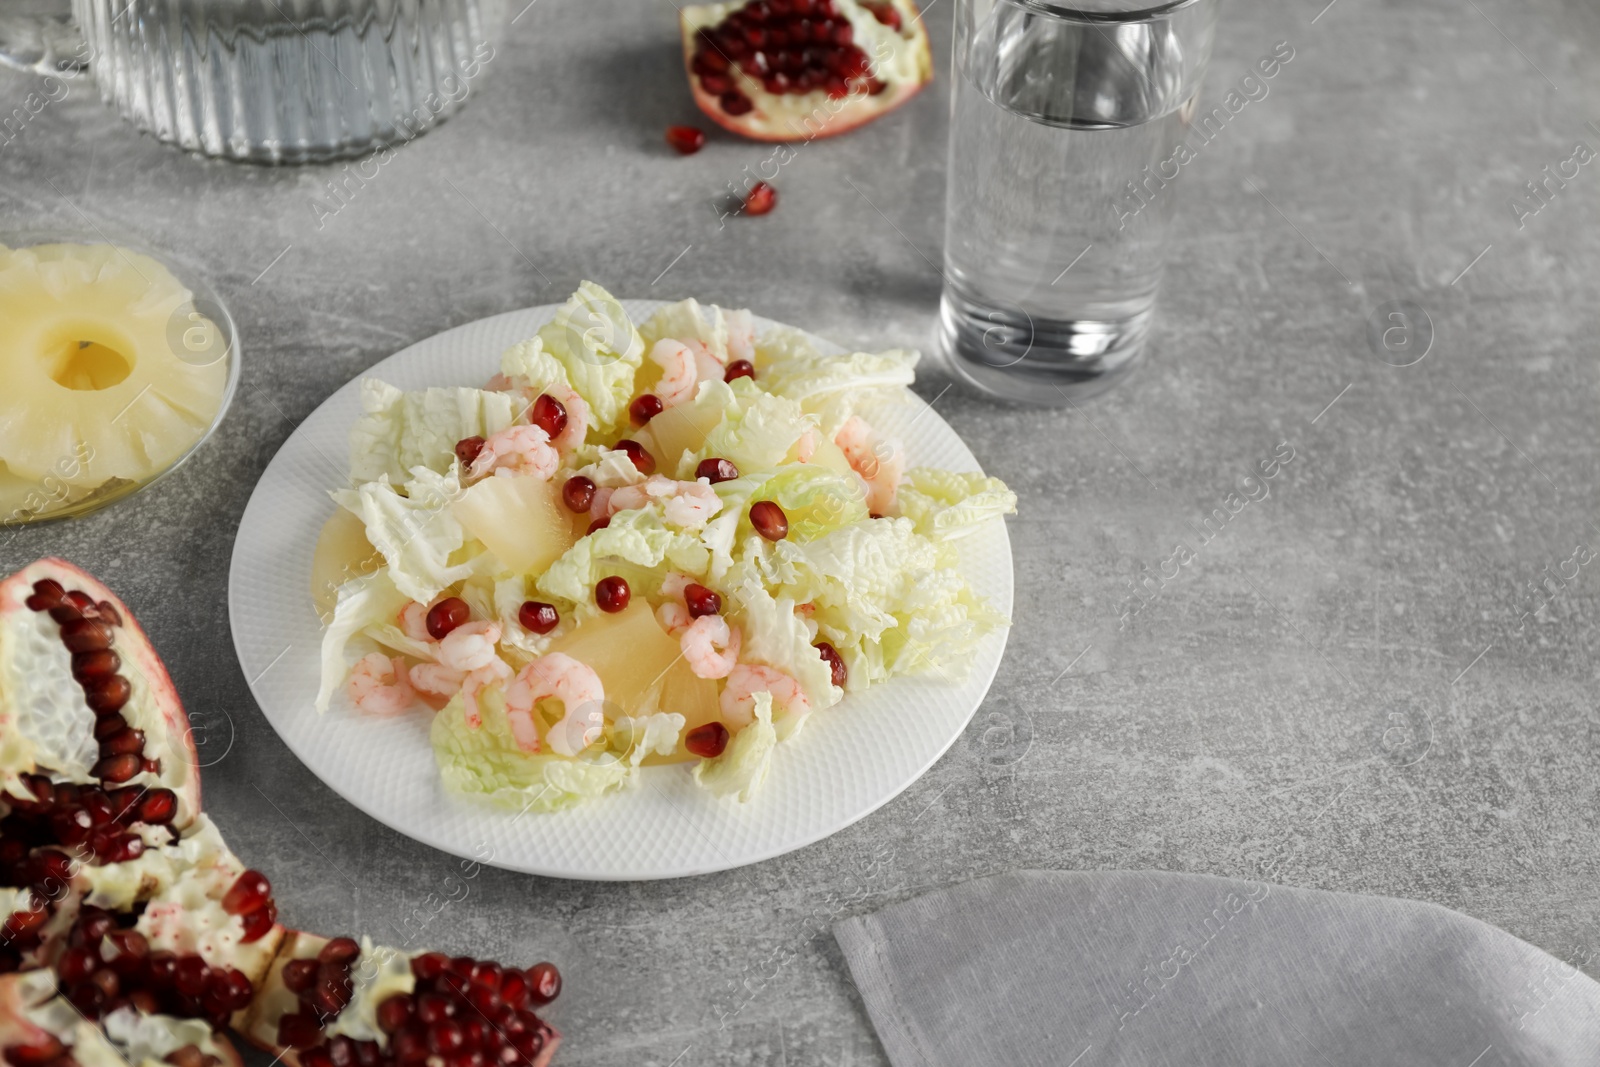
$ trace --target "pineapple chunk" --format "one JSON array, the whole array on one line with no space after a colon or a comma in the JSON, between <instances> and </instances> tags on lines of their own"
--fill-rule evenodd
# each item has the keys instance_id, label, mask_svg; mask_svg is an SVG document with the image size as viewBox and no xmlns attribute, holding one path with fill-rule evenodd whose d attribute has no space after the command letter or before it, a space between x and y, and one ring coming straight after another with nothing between
<instances>
[{"instance_id":1,"label":"pineapple chunk","mask_svg":"<svg viewBox=\"0 0 1600 1067\"><path fill-rule=\"evenodd\" d=\"M532 475L490 476L467 489L451 508L466 532L481 542L511 570L527 574L541 573L570 548L577 538L572 515L563 505L560 486Z\"/></svg>"},{"instance_id":2,"label":"pineapple chunk","mask_svg":"<svg viewBox=\"0 0 1600 1067\"><path fill-rule=\"evenodd\" d=\"M0 460L15 476L40 483L52 479L87 488L118 480L140 484L174 464L205 434L220 409L227 386L231 355L216 324L194 311L191 294L161 263L144 255L107 245L45 245L0 253L0 380Z\"/></svg>"},{"instance_id":3,"label":"pineapple chunk","mask_svg":"<svg viewBox=\"0 0 1600 1067\"><path fill-rule=\"evenodd\" d=\"M588 665L599 675L604 689L607 716L636 715L657 710L680 710L676 708L657 707L662 689L670 670L682 662L679 644L660 627L648 602L639 597L620 613L595 615L552 643L549 652L562 652Z\"/></svg>"},{"instance_id":4,"label":"pineapple chunk","mask_svg":"<svg viewBox=\"0 0 1600 1067\"><path fill-rule=\"evenodd\" d=\"M635 440L648 433L649 441L639 440L669 471L675 469L685 452L698 452L703 446L707 435L722 420L722 411L709 406L701 407L691 402L664 410L653 418L635 437Z\"/></svg>"},{"instance_id":5,"label":"pineapple chunk","mask_svg":"<svg viewBox=\"0 0 1600 1067\"><path fill-rule=\"evenodd\" d=\"M336 605L338 588L351 579L376 572L384 563L383 557L367 538L364 525L359 517L340 507L326 522L319 536L313 558L311 572L311 589L314 608L325 621L330 618Z\"/></svg>"},{"instance_id":6,"label":"pineapple chunk","mask_svg":"<svg viewBox=\"0 0 1600 1067\"><path fill-rule=\"evenodd\" d=\"M686 723L675 752L669 756L649 755L643 762L647 765L681 762L701 758L687 751L683 743L689 731L721 717L719 701L719 686L716 681L699 677L694 674L685 660L679 659L666 673L658 702L660 711L682 714Z\"/></svg>"}]
</instances>

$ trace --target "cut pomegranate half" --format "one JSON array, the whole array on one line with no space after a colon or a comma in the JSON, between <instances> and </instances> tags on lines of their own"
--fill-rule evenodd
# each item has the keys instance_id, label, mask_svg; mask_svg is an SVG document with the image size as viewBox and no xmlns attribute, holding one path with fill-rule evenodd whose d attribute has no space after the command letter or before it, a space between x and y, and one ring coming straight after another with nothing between
<instances>
[{"instance_id":1,"label":"cut pomegranate half","mask_svg":"<svg viewBox=\"0 0 1600 1067\"><path fill-rule=\"evenodd\" d=\"M928 35L913 0L733 0L729 2L682 7L680 22L685 62L694 99L704 113L727 130L764 142L810 140L844 133L903 104L931 80L933 71Z\"/></svg>"}]
</instances>

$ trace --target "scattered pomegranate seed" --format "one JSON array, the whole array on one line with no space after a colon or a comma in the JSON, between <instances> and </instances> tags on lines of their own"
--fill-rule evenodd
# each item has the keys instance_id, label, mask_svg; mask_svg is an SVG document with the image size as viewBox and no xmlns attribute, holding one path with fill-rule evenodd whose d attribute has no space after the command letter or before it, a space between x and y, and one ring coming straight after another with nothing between
<instances>
[{"instance_id":1,"label":"scattered pomegranate seed","mask_svg":"<svg viewBox=\"0 0 1600 1067\"><path fill-rule=\"evenodd\" d=\"M710 759L716 758L724 752L730 737L729 732L724 724L715 720L689 731L685 737L685 749L698 757Z\"/></svg>"},{"instance_id":2,"label":"scattered pomegranate seed","mask_svg":"<svg viewBox=\"0 0 1600 1067\"><path fill-rule=\"evenodd\" d=\"M696 469L696 477L705 479L714 484L739 478L739 472L737 468L732 462L725 459L712 457L700 461Z\"/></svg>"},{"instance_id":3,"label":"scattered pomegranate seed","mask_svg":"<svg viewBox=\"0 0 1600 1067\"><path fill-rule=\"evenodd\" d=\"M622 439L617 442L614 448L627 453L637 469L647 475L654 473L656 466L655 458L639 443L630 439Z\"/></svg>"},{"instance_id":4,"label":"scattered pomegranate seed","mask_svg":"<svg viewBox=\"0 0 1600 1067\"><path fill-rule=\"evenodd\" d=\"M745 213L752 216L760 216L769 213L777 204L777 190L765 181L758 181L749 190L744 199L743 205Z\"/></svg>"},{"instance_id":5,"label":"scattered pomegranate seed","mask_svg":"<svg viewBox=\"0 0 1600 1067\"><path fill-rule=\"evenodd\" d=\"M434 605L428 612L426 618L426 627L429 634L434 640L441 640L470 619L470 610L465 601L458 597L448 597Z\"/></svg>"},{"instance_id":6,"label":"scattered pomegranate seed","mask_svg":"<svg viewBox=\"0 0 1600 1067\"><path fill-rule=\"evenodd\" d=\"M524 628L536 634L548 634L559 624L559 614L552 604L530 600L523 603L519 610L519 621Z\"/></svg>"},{"instance_id":7,"label":"scattered pomegranate seed","mask_svg":"<svg viewBox=\"0 0 1600 1067\"><path fill-rule=\"evenodd\" d=\"M593 534L598 531L604 529L609 525L610 517L606 516L592 521L586 530L586 534Z\"/></svg>"},{"instance_id":8,"label":"scattered pomegranate seed","mask_svg":"<svg viewBox=\"0 0 1600 1067\"><path fill-rule=\"evenodd\" d=\"M635 426L643 426L664 410L664 404L655 394L645 393L636 398L630 405L629 409L630 419Z\"/></svg>"},{"instance_id":9,"label":"scattered pomegranate seed","mask_svg":"<svg viewBox=\"0 0 1600 1067\"><path fill-rule=\"evenodd\" d=\"M230 914L243 915L254 911L262 907L269 901L271 893L270 881L260 872L252 869L246 871L238 877L223 898L222 903L223 909Z\"/></svg>"},{"instance_id":10,"label":"scattered pomegranate seed","mask_svg":"<svg viewBox=\"0 0 1600 1067\"><path fill-rule=\"evenodd\" d=\"M774 542L786 538L788 531L788 523L787 518L781 507L773 501L758 501L750 507L749 513L752 525L763 538Z\"/></svg>"},{"instance_id":11,"label":"scattered pomegranate seed","mask_svg":"<svg viewBox=\"0 0 1600 1067\"><path fill-rule=\"evenodd\" d=\"M532 407L530 418L531 423L545 430L549 437L554 440L567 426L568 418L565 406L559 401L547 394L541 394L535 401Z\"/></svg>"},{"instance_id":12,"label":"scattered pomegranate seed","mask_svg":"<svg viewBox=\"0 0 1600 1067\"><path fill-rule=\"evenodd\" d=\"M725 381L730 383L736 379L745 377L755 379L755 370L752 361L741 359L729 363L725 371Z\"/></svg>"},{"instance_id":13,"label":"scattered pomegranate seed","mask_svg":"<svg viewBox=\"0 0 1600 1067\"><path fill-rule=\"evenodd\" d=\"M720 595L707 587L696 583L690 583L684 587L684 597L689 614L696 618L721 613L722 601Z\"/></svg>"},{"instance_id":14,"label":"scattered pomegranate seed","mask_svg":"<svg viewBox=\"0 0 1600 1067\"><path fill-rule=\"evenodd\" d=\"M547 962L541 962L528 969L526 973L530 986L529 1000L537 1006L544 1006L555 1000L559 995L562 985L561 974L554 964Z\"/></svg>"},{"instance_id":15,"label":"scattered pomegranate seed","mask_svg":"<svg viewBox=\"0 0 1600 1067\"><path fill-rule=\"evenodd\" d=\"M470 436L457 442L454 448L455 454L463 468L470 467L477 459L485 444L485 439L481 436Z\"/></svg>"},{"instance_id":16,"label":"scattered pomegranate seed","mask_svg":"<svg viewBox=\"0 0 1600 1067\"><path fill-rule=\"evenodd\" d=\"M682 155L690 155L695 153L703 147L706 141L706 135L696 127L676 125L667 127L665 135L667 143Z\"/></svg>"},{"instance_id":17,"label":"scattered pomegranate seed","mask_svg":"<svg viewBox=\"0 0 1600 1067\"><path fill-rule=\"evenodd\" d=\"M631 591L625 579L614 575L602 579L595 585L595 602L604 612L615 613L624 610L629 604L631 597Z\"/></svg>"},{"instance_id":18,"label":"scattered pomegranate seed","mask_svg":"<svg viewBox=\"0 0 1600 1067\"><path fill-rule=\"evenodd\" d=\"M568 510L578 514L588 513L592 504L596 487L592 480L582 475L576 475L566 480L562 490L563 501Z\"/></svg>"},{"instance_id":19,"label":"scattered pomegranate seed","mask_svg":"<svg viewBox=\"0 0 1600 1067\"><path fill-rule=\"evenodd\" d=\"M814 645L821 657L830 668L832 684L841 688L845 686L848 676L847 668L842 658L834 647L829 642L819 642Z\"/></svg>"}]
</instances>

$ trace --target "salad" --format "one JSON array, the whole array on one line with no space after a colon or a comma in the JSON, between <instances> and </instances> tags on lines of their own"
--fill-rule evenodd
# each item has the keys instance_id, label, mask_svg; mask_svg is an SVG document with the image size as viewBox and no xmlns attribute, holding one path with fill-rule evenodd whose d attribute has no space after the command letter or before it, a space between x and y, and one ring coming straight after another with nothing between
<instances>
[{"instance_id":1,"label":"salad","mask_svg":"<svg viewBox=\"0 0 1600 1067\"><path fill-rule=\"evenodd\" d=\"M318 541L312 592L325 621L318 712L326 712L342 693L361 716L427 715L439 772L448 789L528 810L550 811L635 784L641 765L691 761L694 780L713 794L748 800L764 779L776 744L793 740L809 717L900 673L962 671L979 639L1008 621L976 595L956 568L955 540L1015 510L1015 494L982 473L907 466L902 445L872 428L877 413L908 401L918 355L910 350L826 355L801 331L779 327L756 337L751 314L685 301L665 306L637 326L607 291L587 281L535 336L510 348L484 388L438 387L406 392L372 378L361 382L362 413L351 432L351 486L331 493L339 508Z\"/></svg>"}]
</instances>

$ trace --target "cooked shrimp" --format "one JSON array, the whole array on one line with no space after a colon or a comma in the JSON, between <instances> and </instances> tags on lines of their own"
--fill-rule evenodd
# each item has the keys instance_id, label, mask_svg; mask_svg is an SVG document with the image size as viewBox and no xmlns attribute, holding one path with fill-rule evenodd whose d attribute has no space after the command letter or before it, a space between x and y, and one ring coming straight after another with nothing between
<instances>
[{"instance_id":1,"label":"cooked shrimp","mask_svg":"<svg viewBox=\"0 0 1600 1067\"><path fill-rule=\"evenodd\" d=\"M507 714L514 736L524 751L538 751L538 738L532 712L539 701L548 698L560 699L564 709L563 716L548 732L546 738L552 750L563 756L573 757L598 739L604 731L603 686L598 675L587 665L563 653L553 652L534 660L517 675L506 690Z\"/></svg>"},{"instance_id":2,"label":"cooked shrimp","mask_svg":"<svg viewBox=\"0 0 1600 1067\"><path fill-rule=\"evenodd\" d=\"M686 529L697 529L704 526L721 508L721 501L708 480L676 481L661 475L651 475L644 483L616 488L608 498L607 505L610 513L641 508L655 501L664 501L663 516L668 522Z\"/></svg>"},{"instance_id":3,"label":"cooked shrimp","mask_svg":"<svg viewBox=\"0 0 1600 1067\"><path fill-rule=\"evenodd\" d=\"M662 369L663 374L656 387L656 395L665 407L672 407L694 398L700 373L695 350L684 342L664 337L653 344L648 357Z\"/></svg>"},{"instance_id":4,"label":"cooked shrimp","mask_svg":"<svg viewBox=\"0 0 1600 1067\"><path fill-rule=\"evenodd\" d=\"M796 445L796 460L800 463L809 463L814 455L817 442L816 427L808 426L799 439Z\"/></svg>"},{"instance_id":5,"label":"cooked shrimp","mask_svg":"<svg viewBox=\"0 0 1600 1067\"><path fill-rule=\"evenodd\" d=\"M448 699L461 689L466 672L446 667L436 663L420 663L411 667L408 673L409 682L415 690L426 695Z\"/></svg>"},{"instance_id":6,"label":"cooked shrimp","mask_svg":"<svg viewBox=\"0 0 1600 1067\"><path fill-rule=\"evenodd\" d=\"M591 521L607 518L613 513L610 507L611 498L615 490L611 487L599 486L595 489L589 513Z\"/></svg>"},{"instance_id":7,"label":"cooked shrimp","mask_svg":"<svg viewBox=\"0 0 1600 1067\"><path fill-rule=\"evenodd\" d=\"M735 667L742 641L740 631L732 626L720 615L704 615L695 619L680 635L680 648L693 673L701 678L716 679L727 677Z\"/></svg>"},{"instance_id":8,"label":"cooked shrimp","mask_svg":"<svg viewBox=\"0 0 1600 1067\"><path fill-rule=\"evenodd\" d=\"M726 318L728 329L728 356L730 362L741 360L754 361L755 356L754 343L754 326L751 312L747 309L728 311Z\"/></svg>"},{"instance_id":9,"label":"cooked shrimp","mask_svg":"<svg viewBox=\"0 0 1600 1067\"><path fill-rule=\"evenodd\" d=\"M695 577L683 572L671 571L664 576L661 585L661 593L665 596L683 602L686 590L688 586L697 582Z\"/></svg>"},{"instance_id":10,"label":"cooked shrimp","mask_svg":"<svg viewBox=\"0 0 1600 1067\"><path fill-rule=\"evenodd\" d=\"M467 672L463 680L460 691L463 700L464 718L467 724L474 729L481 726L481 711L478 701L479 694L483 688L506 680L512 676L512 668L496 656L485 666ZM514 737L517 729L513 725Z\"/></svg>"},{"instance_id":11,"label":"cooked shrimp","mask_svg":"<svg viewBox=\"0 0 1600 1067\"><path fill-rule=\"evenodd\" d=\"M399 612L398 619L400 628L408 637L421 642L431 642L433 639L427 628L426 622L428 609L416 601L411 601Z\"/></svg>"},{"instance_id":12,"label":"cooked shrimp","mask_svg":"<svg viewBox=\"0 0 1600 1067\"><path fill-rule=\"evenodd\" d=\"M496 645L502 635L501 627L497 623L485 621L463 623L440 640L437 658L440 665L464 673L487 667L496 659Z\"/></svg>"},{"instance_id":13,"label":"cooked shrimp","mask_svg":"<svg viewBox=\"0 0 1600 1067\"><path fill-rule=\"evenodd\" d=\"M468 470L468 477L475 480L488 475L491 471L498 474L530 473L547 480L553 476L560 464L560 456L543 428L530 425L513 425L488 437Z\"/></svg>"},{"instance_id":14,"label":"cooked shrimp","mask_svg":"<svg viewBox=\"0 0 1600 1067\"><path fill-rule=\"evenodd\" d=\"M399 657L391 658L378 651L364 657L354 665L347 683L347 693L358 709L369 715L388 717L402 713L412 706L416 699L416 694L409 681L404 660Z\"/></svg>"},{"instance_id":15,"label":"cooked shrimp","mask_svg":"<svg viewBox=\"0 0 1600 1067\"><path fill-rule=\"evenodd\" d=\"M511 378L504 374L498 372L489 378L483 387L484 391L499 392L509 391L513 386Z\"/></svg>"},{"instance_id":16,"label":"cooked shrimp","mask_svg":"<svg viewBox=\"0 0 1600 1067\"><path fill-rule=\"evenodd\" d=\"M723 720L730 728L739 729L753 721L753 694L763 691L771 693L774 703L783 707L786 714L802 716L810 712L809 701L797 681L787 673L765 665L753 664L738 664L732 668L720 698L720 708Z\"/></svg>"},{"instance_id":17,"label":"cooked shrimp","mask_svg":"<svg viewBox=\"0 0 1600 1067\"><path fill-rule=\"evenodd\" d=\"M696 340L686 342L694 355L697 377L700 381L709 380L721 380L725 377L726 365L706 344Z\"/></svg>"},{"instance_id":18,"label":"cooked shrimp","mask_svg":"<svg viewBox=\"0 0 1600 1067\"><path fill-rule=\"evenodd\" d=\"M669 601L656 608L657 621L670 636L679 637L695 621L684 604L674 601Z\"/></svg>"},{"instance_id":19,"label":"cooked shrimp","mask_svg":"<svg viewBox=\"0 0 1600 1067\"><path fill-rule=\"evenodd\" d=\"M567 422L564 429L550 442L559 452L568 453L584 444L590 419L590 412L586 401L575 391L570 388L556 387L567 413Z\"/></svg>"},{"instance_id":20,"label":"cooked shrimp","mask_svg":"<svg viewBox=\"0 0 1600 1067\"><path fill-rule=\"evenodd\" d=\"M888 514L894 509L896 492L904 464L904 453L898 441L878 436L860 416L851 416L835 435L834 442L843 452L850 465L866 484L868 509L875 514Z\"/></svg>"}]
</instances>

